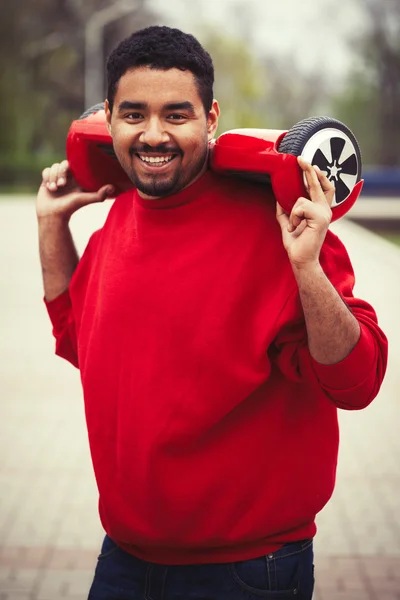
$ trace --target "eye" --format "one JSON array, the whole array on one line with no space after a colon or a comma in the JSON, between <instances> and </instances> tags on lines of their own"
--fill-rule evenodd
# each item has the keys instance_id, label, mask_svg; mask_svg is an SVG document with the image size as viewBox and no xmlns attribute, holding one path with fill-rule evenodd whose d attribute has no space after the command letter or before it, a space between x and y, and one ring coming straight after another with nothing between
<instances>
[{"instance_id":1,"label":"eye","mask_svg":"<svg viewBox=\"0 0 400 600\"><path fill-rule=\"evenodd\" d=\"M167 116L169 117L167 117L169 120L176 121L186 120L188 118L184 115L173 113L171 114Z\"/></svg>"},{"instance_id":2,"label":"eye","mask_svg":"<svg viewBox=\"0 0 400 600\"><path fill-rule=\"evenodd\" d=\"M129 113L125 115L124 118L128 120L135 120L135 121L139 120L143 118L143 115L140 113Z\"/></svg>"}]
</instances>

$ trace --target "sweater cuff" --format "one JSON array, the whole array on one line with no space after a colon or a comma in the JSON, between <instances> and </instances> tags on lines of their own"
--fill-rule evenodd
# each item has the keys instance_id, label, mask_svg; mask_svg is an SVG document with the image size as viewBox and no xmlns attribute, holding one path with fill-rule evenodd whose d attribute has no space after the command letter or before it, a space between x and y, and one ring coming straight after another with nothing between
<instances>
[{"instance_id":1,"label":"sweater cuff","mask_svg":"<svg viewBox=\"0 0 400 600\"><path fill-rule=\"evenodd\" d=\"M44 302L46 307L52 324L56 332L59 328L58 326L64 321L66 315L70 313L72 305L68 289L62 293L51 301L47 301L44 297Z\"/></svg>"},{"instance_id":2,"label":"sweater cuff","mask_svg":"<svg viewBox=\"0 0 400 600\"><path fill-rule=\"evenodd\" d=\"M318 379L322 385L333 390L348 390L359 385L371 375L371 369L375 368L375 344L367 328L360 324L361 330L361 335L356 345L347 357L338 363L330 365L320 364L311 357L313 369Z\"/></svg>"}]
</instances>

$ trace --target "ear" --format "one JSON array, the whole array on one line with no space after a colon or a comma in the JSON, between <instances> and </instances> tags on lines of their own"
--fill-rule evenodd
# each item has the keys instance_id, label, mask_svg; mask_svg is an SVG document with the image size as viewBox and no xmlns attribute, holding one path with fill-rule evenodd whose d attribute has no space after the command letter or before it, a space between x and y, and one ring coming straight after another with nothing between
<instances>
[{"instance_id":1,"label":"ear","mask_svg":"<svg viewBox=\"0 0 400 600\"><path fill-rule=\"evenodd\" d=\"M110 135L112 135L111 132L111 120L112 114L111 112L109 103L107 99L105 101L105 107L104 107L106 118L107 128Z\"/></svg>"},{"instance_id":2,"label":"ear","mask_svg":"<svg viewBox=\"0 0 400 600\"><path fill-rule=\"evenodd\" d=\"M214 99L211 109L208 114L207 119L207 124L208 140L211 141L214 137L217 129L220 112L218 101Z\"/></svg>"}]
</instances>

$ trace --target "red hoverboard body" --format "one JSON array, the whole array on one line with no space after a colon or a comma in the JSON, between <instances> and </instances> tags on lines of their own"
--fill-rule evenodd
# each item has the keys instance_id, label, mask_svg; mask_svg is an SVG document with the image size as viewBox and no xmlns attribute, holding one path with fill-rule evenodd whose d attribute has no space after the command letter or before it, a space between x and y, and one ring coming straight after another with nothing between
<instances>
[{"instance_id":1,"label":"red hoverboard body","mask_svg":"<svg viewBox=\"0 0 400 600\"><path fill-rule=\"evenodd\" d=\"M314 117L300 122L289 131L260 129L237 129L221 135L210 144L210 168L220 174L239 177L271 185L276 199L288 214L300 196L308 196L304 183L303 173L298 165L296 156L300 155L313 164L317 164L335 184L336 192L332 208L332 221L340 218L353 206L361 191L363 183L361 179L361 157L357 142L348 128L338 121L324 117ZM66 152L72 173L81 187L88 191L96 191L105 184L113 184L118 194L134 186L120 165L114 153L111 136L108 132L103 105L97 105L71 124L67 139Z\"/></svg>"}]
</instances>

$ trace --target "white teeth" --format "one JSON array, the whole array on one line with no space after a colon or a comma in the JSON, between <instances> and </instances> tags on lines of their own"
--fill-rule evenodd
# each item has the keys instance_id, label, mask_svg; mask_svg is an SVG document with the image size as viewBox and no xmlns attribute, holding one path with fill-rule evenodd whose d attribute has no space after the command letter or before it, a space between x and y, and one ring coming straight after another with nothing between
<instances>
[{"instance_id":1,"label":"white teeth","mask_svg":"<svg viewBox=\"0 0 400 600\"><path fill-rule=\"evenodd\" d=\"M142 155L139 155L139 158L143 161L147 163L153 164L166 163L170 162L172 160L173 156L165 157L150 157Z\"/></svg>"}]
</instances>

